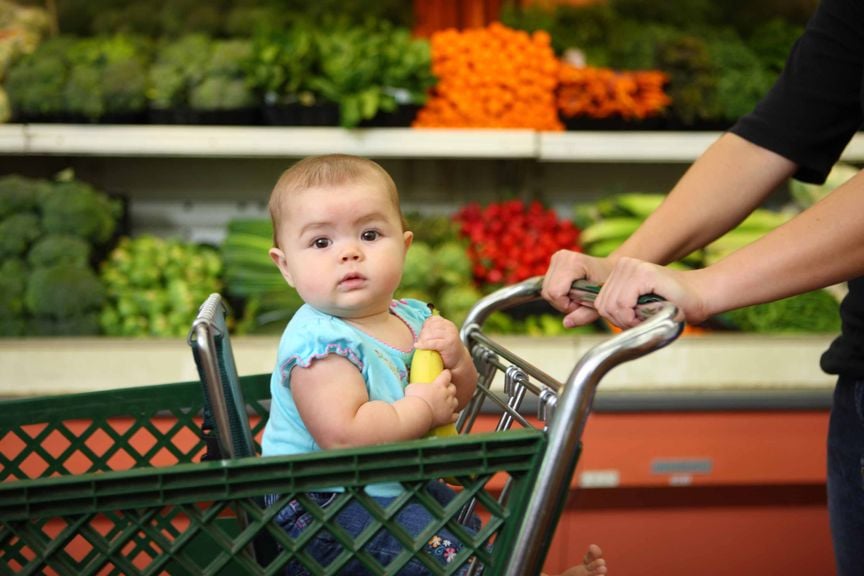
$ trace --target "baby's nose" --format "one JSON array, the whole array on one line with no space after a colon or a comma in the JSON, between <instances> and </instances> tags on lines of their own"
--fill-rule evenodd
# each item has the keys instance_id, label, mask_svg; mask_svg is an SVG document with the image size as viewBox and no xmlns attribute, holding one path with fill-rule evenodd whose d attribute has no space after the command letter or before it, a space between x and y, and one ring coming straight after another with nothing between
<instances>
[{"instance_id":1,"label":"baby's nose","mask_svg":"<svg viewBox=\"0 0 864 576\"><path fill-rule=\"evenodd\" d=\"M342 252L341 259L343 262L360 260L361 255L360 250L353 246L347 248Z\"/></svg>"}]
</instances>

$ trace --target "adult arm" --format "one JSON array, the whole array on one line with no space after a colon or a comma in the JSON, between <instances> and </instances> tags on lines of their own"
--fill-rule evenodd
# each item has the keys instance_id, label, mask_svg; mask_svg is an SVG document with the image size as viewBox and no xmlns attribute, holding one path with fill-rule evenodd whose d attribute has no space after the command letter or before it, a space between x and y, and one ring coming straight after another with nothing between
<instances>
[{"instance_id":1,"label":"adult arm","mask_svg":"<svg viewBox=\"0 0 864 576\"><path fill-rule=\"evenodd\" d=\"M638 323L631 306L639 294L654 292L676 303L688 321L698 323L715 314L744 306L775 300L837 283L864 274L864 174L860 172L821 201L755 242L735 252L719 262L704 269L684 272L670 270L650 263L625 257L619 258L595 304L601 314L621 326L631 326Z\"/></svg>"},{"instance_id":2,"label":"adult arm","mask_svg":"<svg viewBox=\"0 0 864 576\"><path fill-rule=\"evenodd\" d=\"M795 164L783 157L731 133L726 133L710 146L677 183L660 206L627 241L605 259L592 258L575 252L563 251L554 255L544 281L542 294L553 306L567 314L564 321L569 326L586 323L596 318L597 313L569 299L569 287L574 279L585 278L597 284L605 283L617 261L623 257L634 258L657 264L672 262L709 243L737 225L786 179L795 171Z\"/></svg>"},{"instance_id":3,"label":"adult arm","mask_svg":"<svg viewBox=\"0 0 864 576\"><path fill-rule=\"evenodd\" d=\"M544 283L544 297L566 314L565 325L585 324L598 314L566 298L571 280L586 277L596 282L605 282L616 262L629 257L655 263L666 264L710 242L737 224L789 175L810 182L821 182L862 122L861 82L864 57L864 4L850 0L822 0L802 36L793 47L785 69L764 99L731 129L733 133L723 135L687 172L658 211L609 259L592 259L566 251L554 256ZM815 222L819 218L845 217L844 208L855 209L855 199L840 199L838 207L823 208L748 249L718 268L730 271L730 281L744 283L753 261L765 263L774 248L790 249L789 256L798 254L785 243L792 240L799 249L806 240L795 234L818 233L824 222ZM764 301L767 293L764 286L746 296L712 297L710 309L728 309L732 302ZM795 266L776 264L763 270L762 283L786 282L786 277L766 275L787 272ZM839 279L836 273L824 272L824 278L810 274L807 281L795 281L799 289ZM817 245L836 251L821 254L826 259L846 257L838 251L843 245L820 237ZM711 270L703 275L716 287L720 287ZM779 288L774 295L794 293ZM692 312L695 319L703 314Z\"/></svg>"}]
</instances>

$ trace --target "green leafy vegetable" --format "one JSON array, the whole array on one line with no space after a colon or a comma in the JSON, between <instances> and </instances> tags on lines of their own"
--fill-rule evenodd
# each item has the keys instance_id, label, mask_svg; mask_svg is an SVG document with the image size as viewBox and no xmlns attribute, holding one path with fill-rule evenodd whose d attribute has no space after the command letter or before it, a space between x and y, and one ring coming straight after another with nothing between
<instances>
[{"instance_id":1,"label":"green leafy vegetable","mask_svg":"<svg viewBox=\"0 0 864 576\"><path fill-rule=\"evenodd\" d=\"M836 299L825 290L818 290L776 301L743 308L725 313L720 317L742 331L753 332L811 332L824 333L840 332L839 304Z\"/></svg>"}]
</instances>

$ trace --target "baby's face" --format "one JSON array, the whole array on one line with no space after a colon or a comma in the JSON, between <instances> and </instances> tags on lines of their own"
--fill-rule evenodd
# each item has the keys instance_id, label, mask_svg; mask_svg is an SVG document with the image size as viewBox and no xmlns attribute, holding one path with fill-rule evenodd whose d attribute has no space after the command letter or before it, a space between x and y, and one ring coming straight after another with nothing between
<instances>
[{"instance_id":1,"label":"baby's face","mask_svg":"<svg viewBox=\"0 0 864 576\"><path fill-rule=\"evenodd\" d=\"M356 318L388 310L392 296L399 284L406 251L411 241L412 233L403 231L399 212L383 188L361 182L314 188L291 194L284 199L282 223L278 227L279 248L271 249L271 255L287 281L296 288L303 300L321 311L344 318Z\"/></svg>"}]
</instances>

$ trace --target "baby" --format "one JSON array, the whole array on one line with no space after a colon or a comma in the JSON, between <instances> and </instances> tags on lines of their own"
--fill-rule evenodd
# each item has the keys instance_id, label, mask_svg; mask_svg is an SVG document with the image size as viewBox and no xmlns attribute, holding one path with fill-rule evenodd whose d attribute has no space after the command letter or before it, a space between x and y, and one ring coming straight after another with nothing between
<instances>
[{"instance_id":1,"label":"baby","mask_svg":"<svg viewBox=\"0 0 864 576\"><path fill-rule=\"evenodd\" d=\"M450 423L471 398L477 381L477 371L452 322L431 313L427 304L414 300L395 300L393 296L400 282L405 256L413 238L402 218L396 186L385 170L370 160L344 154L305 158L285 172L274 187L269 205L274 231L274 245L269 254L285 279L306 302L291 319L281 338L271 384L271 410L262 441L264 455L298 454L334 448L354 447L422 438L433 428ZM415 347L440 352L446 369L430 383L407 384L408 370ZM281 509L276 522L297 538L312 519L295 498ZM326 567L343 549L326 531L320 531L304 550ZM404 548L384 529L363 548L385 566ZM340 512L336 521L355 537L372 520L361 504L353 502ZM431 538L424 550L444 564L462 547L453 535L444 531ZM421 504L409 504L396 516L400 524L413 534L419 533L432 518ZM367 486L366 493L385 507L404 490L395 482ZM606 574L605 562L598 548L591 547L579 574ZM442 504L455 495L443 482L430 482L426 490ZM337 498L338 490L308 493L309 498L324 508ZM424 574L428 572L418 560L412 560L400 574ZM349 563L343 572L350 574L365 573L357 563ZM306 574L300 565L288 564L290 574Z\"/></svg>"}]
</instances>

